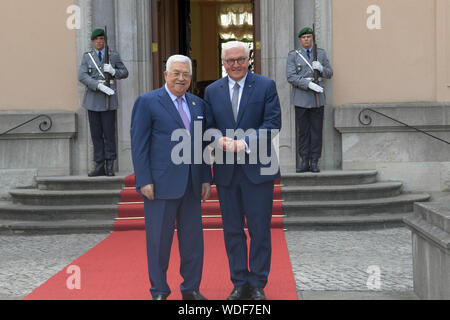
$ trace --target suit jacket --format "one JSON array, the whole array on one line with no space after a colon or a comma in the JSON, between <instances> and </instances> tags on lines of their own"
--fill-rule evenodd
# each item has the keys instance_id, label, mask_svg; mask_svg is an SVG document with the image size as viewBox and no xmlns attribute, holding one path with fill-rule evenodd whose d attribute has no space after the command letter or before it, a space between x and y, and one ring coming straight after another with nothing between
<instances>
[{"instance_id":1,"label":"suit jacket","mask_svg":"<svg viewBox=\"0 0 450 320\"><path fill-rule=\"evenodd\" d=\"M211 168L201 160L200 164L176 164L172 160L172 151L181 141L171 141L172 133L176 130L185 128L178 111L164 87L161 88L144 94L137 99L133 108L131 124L131 138L132 156L136 178L136 189L140 193L140 187L154 183L155 199L178 199L184 196L190 175L195 194L200 198L202 189L202 183L211 182ZM203 100L186 92L186 99L191 115L191 153L194 149L194 139L201 142L203 138L194 136L194 122L205 128L205 105ZM192 163L194 163L194 159L192 155ZM202 134L204 131L195 134Z\"/></svg>"},{"instance_id":2,"label":"suit jacket","mask_svg":"<svg viewBox=\"0 0 450 320\"><path fill-rule=\"evenodd\" d=\"M309 84L314 77L314 73L305 61L300 55L303 56L312 66L313 56L310 60L302 48L298 50L294 50L289 53L287 60L286 75L287 73L287 81L292 85L291 92L291 104L305 108L313 108L317 107L316 104L315 92L308 88ZM333 71L325 52L323 49L318 48L317 53L319 62L323 65L324 69L320 76L322 79L331 79L333 75ZM324 106L326 103L326 98L325 93L320 93L320 106ZM319 85L324 88L324 82L320 80Z\"/></svg>"},{"instance_id":3,"label":"suit jacket","mask_svg":"<svg viewBox=\"0 0 450 320\"><path fill-rule=\"evenodd\" d=\"M106 95L97 89L100 80L104 80L104 79L97 69L89 56L90 53L94 59L101 72L105 75L104 70L103 72L104 61L100 61L94 49L92 52L86 52L83 56L78 76L78 80L86 86L86 90L83 101L82 106L88 110L95 111L106 111ZM111 88L116 92L110 99L110 110L117 110L118 106L117 87L116 80L124 79L128 77L129 73L126 67L123 63L118 52L110 50L110 63L116 71L115 77L110 76L112 81Z\"/></svg>"},{"instance_id":4,"label":"suit jacket","mask_svg":"<svg viewBox=\"0 0 450 320\"><path fill-rule=\"evenodd\" d=\"M267 156L271 156L271 151L275 152L273 147L272 140L274 138L271 134L270 130L281 130L281 111L280 104L275 82L269 78L249 72L246 80L241 99L237 121L234 120L231 101L228 81L228 77L223 78L215 82L206 88L205 95L205 100L207 104L207 125L208 129L213 128L217 129L221 132L222 136L226 136L226 129L241 129L246 132L245 140L250 149L250 153L258 153L257 155L245 154L245 164L242 164L244 171L247 176L253 183L258 184L274 180L280 176L278 161L275 154L274 157L277 160L275 173L267 175L262 173L261 169L271 167L272 163L264 163L259 155L259 147L255 150L254 145L262 146L264 143L268 152ZM235 164L219 163L214 163L214 181L219 185L228 186L231 182L235 166ZM256 164L250 161L251 156L256 156ZM267 135L261 133L265 128ZM247 131L254 128L254 132ZM223 153L223 159L227 158Z\"/></svg>"}]
</instances>

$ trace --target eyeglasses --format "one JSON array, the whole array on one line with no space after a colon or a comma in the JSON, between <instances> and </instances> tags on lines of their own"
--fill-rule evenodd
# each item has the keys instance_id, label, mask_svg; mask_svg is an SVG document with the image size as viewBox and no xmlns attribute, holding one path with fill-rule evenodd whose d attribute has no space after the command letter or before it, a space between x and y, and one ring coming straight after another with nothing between
<instances>
[{"instance_id":1,"label":"eyeglasses","mask_svg":"<svg viewBox=\"0 0 450 320\"><path fill-rule=\"evenodd\" d=\"M224 60L229 66L233 66L236 62L240 65L243 65L244 63L248 58L244 57L240 57L242 58L234 59L230 59Z\"/></svg>"},{"instance_id":2,"label":"eyeglasses","mask_svg":"<svg viewBox=\"0 0 450 320\"><path fill-rule=\"evenodd\" d=\"M170 75L174 78L179 78L181 75L184 80L188 80L191 79L192 75L188 73L173 72L169 72Z\"/></svg>"}]
</instances>

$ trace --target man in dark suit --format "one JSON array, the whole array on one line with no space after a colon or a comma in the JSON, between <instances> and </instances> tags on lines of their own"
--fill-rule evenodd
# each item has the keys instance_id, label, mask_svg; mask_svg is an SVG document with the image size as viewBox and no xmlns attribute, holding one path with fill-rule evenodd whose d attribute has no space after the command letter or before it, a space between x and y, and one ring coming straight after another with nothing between
<instances>
[{"instance_id":1,"label":"man in dark suit","mask_svg":"<svg viewBox=\"0 0 450 320\"><path fill-rule=\"evenodd\" d=\"M198 126L203 127L205 107L203 100L186 92L190 85L192 74L192 63L188 57L178 55L168 58L165 76L166 83L164 87L147 93L139 97L135 103L132 115L131 134L132 155L136 178L136 188L144 197L144 201L147 242L148 268L152 295L154 300L165 300L171 293L166 276L176 221L181 259L180 273L185 280L181 285L183 300L205 300L199 291L203 265L203 236L201 210L201 197L205 201L210 195L211 169L202 160L181 162L179 158L193 153L196 130ZM173 152L180 143L174 139L181 132L182 141L188 141L188 146L179 153Z\"/></svg>"},{"instance_id":2,"label":"man in dark suit","mask_svg":"<svg viewBox=\"0 0 450 320\"><path fill-rule=\"evenodd\" d=\"M213 128L219 130L223 137L216 137L215 142L226 152L236 153L232 162L217 163L217 147L216 151L216 162L214 166L214 180L217 186L223 221L225 245L228 256L231 278L235 288L227 299L232 300L240 300L245 299L262 300L266 299L264 291L270 270L271 256L271 235L270 228L273 204L274 180L280 176L278 163L272 146L273 130L277 131L281 130L281 110L275 82L268 78L249 72L249 48L242 42L229 42L224 45L222 60L228 76L208 86L205 92L205 99L207 106L208 129ZM271 151L272 163L263 163L260 152L262 148ZM249 254L244 229L245 217L247 221L248 229L251 240ZM231 130L245 131L244 136L237 134L234 138L226 133ZM276 168L273 170L263 171L271 166Z\"/></svg>"}]
</instances>

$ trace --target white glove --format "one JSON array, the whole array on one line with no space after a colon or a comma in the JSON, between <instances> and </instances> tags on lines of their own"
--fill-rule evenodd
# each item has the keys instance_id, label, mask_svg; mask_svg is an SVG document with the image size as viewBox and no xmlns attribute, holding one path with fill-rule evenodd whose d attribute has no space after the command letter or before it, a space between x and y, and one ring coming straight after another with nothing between
<instances>
[{"instance_id":1,"label":"white glove","mask_svg":"<svg viewBox=\"0 0 450 320\"><path fill-rule=\"evenodd\" d=\"M317 70L322 73L324 68L323 69L323 65L318 61L313 61L312 65L313 69Z\"/></svg>"},{"instance_id":2,"label":"white glove","mask_svg":"<svg viewBox=\"0 0 450 320\"><path fill-rule=\"evenodd\" d=\"M104 71L109 73L113 76L115 76L116 72L116 71L112 66L111 64L105 64L104 67Z\"/></svg>"},{"instance_id":3,"label":"white glove","mask_svg":"<svg viewBox=\"0 0 450 320\"><path fill-rule=\"evenodd\" d=\"M318 93L323 93L324 91L324 89L320 86L311 81L308 86L309 88L310 89Z\"/></svg>"},{"instance_id":4,"label":"white glove","mask_svg":"<svg viewBox=\"0 0 450 320\"><path fill-rule=\"evenodd\" d=\"M109 96L111 96L115 94L114 90L113 90L110 88L101 83L99 83L98 88L101 91Z\"/></svg>"}]
</instances>

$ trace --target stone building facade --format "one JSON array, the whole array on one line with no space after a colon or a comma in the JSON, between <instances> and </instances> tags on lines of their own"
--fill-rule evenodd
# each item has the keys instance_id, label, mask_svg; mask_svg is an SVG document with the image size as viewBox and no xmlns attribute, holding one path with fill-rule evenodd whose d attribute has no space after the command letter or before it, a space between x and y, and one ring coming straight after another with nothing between
<instances>
[{"instance_id":1,"label":"stone building facade","mask_svg":"<svg viewBox=\"0 0 450 320\"><path fill-rule=\"evenodd\" d=\"M205 70L205 63L216 71L220 66L218 56L207 54L216 47L217 33L212 32L218 8L226 3L251 5L253 12L255 56L257 60L256 70L276 81L283 111L283 127L278 143L282 172L292 172L297 164L294 109L290 102L290 88L285 75L287 52L300 46L296 34L302 27L315 24L319 46L326 50L335 71L335 77L326 83L327 104L325 116L322 168L328 170L351 169L377 169L382 179L402 180L408 191L448 191L450 187L450 166L448 145L368 111L372 121L368 126L359 121L360 112L367 108L374 109L446 140L450 140L450 0L266 0L242 1L182 0L65 0L21 1L5 0L0 2L0 38L3 45L0 80L0 133L37 115L46 114L52 118L52 129L41 133L38 126L43 117L0 138L0 175L2 179L0 194L4 197L8 188L29 184L36 175L86 175L93 163L87 115L81 104L84 88L77 81L77 72L83 53L91 49L90 34L94 28L108 26L110 47L118 51L130 72L130 78L119 83L120 109L118 113L117 136L119 156L117 169L125 174L132 172L129 129L133 103L140 94L158 87L164 60L177 49L181 50L182 39L188 39L191 47L202 46L196 53ZM191 5L189 11L181 10L187 2Z\"/></svg>"}]
</instances>

